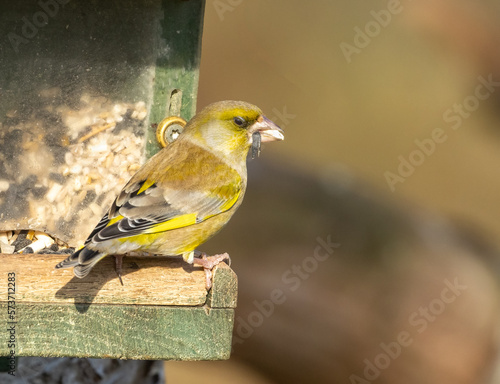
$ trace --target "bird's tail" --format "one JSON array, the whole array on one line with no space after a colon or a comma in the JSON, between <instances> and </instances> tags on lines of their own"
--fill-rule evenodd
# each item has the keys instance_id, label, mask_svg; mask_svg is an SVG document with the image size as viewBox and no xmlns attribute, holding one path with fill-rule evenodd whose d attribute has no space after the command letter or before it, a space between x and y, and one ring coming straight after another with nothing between
<instances>
[{"instance_id":1,"label":"bird's tail","mask_svg":"<svg viewBox=\"0 0 500 384\"><path fill-rule=\"evenodd\" d=\"M108 254L93 250L86 247L83 247L72 254L64 260L56 265L55 269L74 267L74 275L79 278L83 278L88 275L88 274L95 264Z\"/></svg>"}]
</instances>

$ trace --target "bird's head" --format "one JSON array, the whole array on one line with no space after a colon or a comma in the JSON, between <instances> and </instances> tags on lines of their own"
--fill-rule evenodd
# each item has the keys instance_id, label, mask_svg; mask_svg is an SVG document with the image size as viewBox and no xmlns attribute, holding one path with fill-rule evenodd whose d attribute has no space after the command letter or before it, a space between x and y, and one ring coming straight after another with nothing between
<instances>
[{"instance_id":1,"label":"bird's head","mask_svg":"<svg viewBox=\"0 0 500 384\"><path fill-rule=\"evenodd\" d=\"M192 118L184 129L185 134L189 132L194 141L212 151L223 155L226 159L238 162L244 161L252 144L256 147L256 151L261 148L259 143L284 139L284 131L269 119L265 117L259 108L249 103L238 101L221 101L209 105Z\"/></svg>"}]
</instances>

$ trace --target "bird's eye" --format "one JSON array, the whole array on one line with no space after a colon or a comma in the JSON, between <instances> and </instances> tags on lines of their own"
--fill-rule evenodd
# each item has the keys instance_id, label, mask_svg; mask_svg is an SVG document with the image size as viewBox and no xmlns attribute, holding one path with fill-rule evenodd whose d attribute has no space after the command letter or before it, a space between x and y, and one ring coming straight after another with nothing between
<instances>
[{"instance_id":1,"label":"bird's eye","mask_svg":"<svg viewBox=\"0 0 500 384\"><path fill-rule=\"evenodd\" d=\"M234 122L238 127L245 128L248 124L247 120L246 120L242 117L236 116L238 117L234 117L233 120Z\"/></svg>"}]
</instances>

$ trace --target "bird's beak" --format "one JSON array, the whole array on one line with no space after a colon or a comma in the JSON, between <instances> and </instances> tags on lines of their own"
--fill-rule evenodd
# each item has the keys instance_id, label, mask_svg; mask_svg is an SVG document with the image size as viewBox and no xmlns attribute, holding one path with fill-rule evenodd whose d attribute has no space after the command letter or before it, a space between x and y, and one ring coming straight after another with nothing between
<instances>
[{"instance_id":1,"label":"bird's beak","mask_svg":"<svg viewBox=\"0 0 500 384\"><path fill-rule=\"evenodd\" d=\"M256 122L252 125L250 130L252 134L256 132L260 133L262 142L267 142L280 140L284 140L284 131L277 125L266 117L262 115L258 118Z\"/></svg>"}]
</instances>

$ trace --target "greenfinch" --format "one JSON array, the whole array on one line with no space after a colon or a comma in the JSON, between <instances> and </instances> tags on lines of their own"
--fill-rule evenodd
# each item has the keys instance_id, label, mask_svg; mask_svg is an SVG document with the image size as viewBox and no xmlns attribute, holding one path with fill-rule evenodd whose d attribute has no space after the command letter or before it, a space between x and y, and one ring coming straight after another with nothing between
<instances>
[{"instance_id":1,"label":"greenfinch","mask_svg":"<svg viewBox=\"0 0 500 384\"><path fill-rule=\"evenodd\" d=\"M227 254L195 257L196 248L218 232L230 219L242 202L247 184L246 158L251 147L253 157L260 151L260 143L284 139L284 131L265 116L259 108L246 102L234 101L221 101L207 106L187 123L179 137L147 161L128 182L119 194L110 208L89 236L82 247L55 267L62 268L74 267L74 275L79 278L85 277L96 263L108 255L115 255L117 272L121 282L122 255L132 252L146 252L150 254L173 256L181 255L186 262L203 266L207 274L207 290L210 285L210 270L223 259L228 258Z\"/></svg>"}]
</instances>

